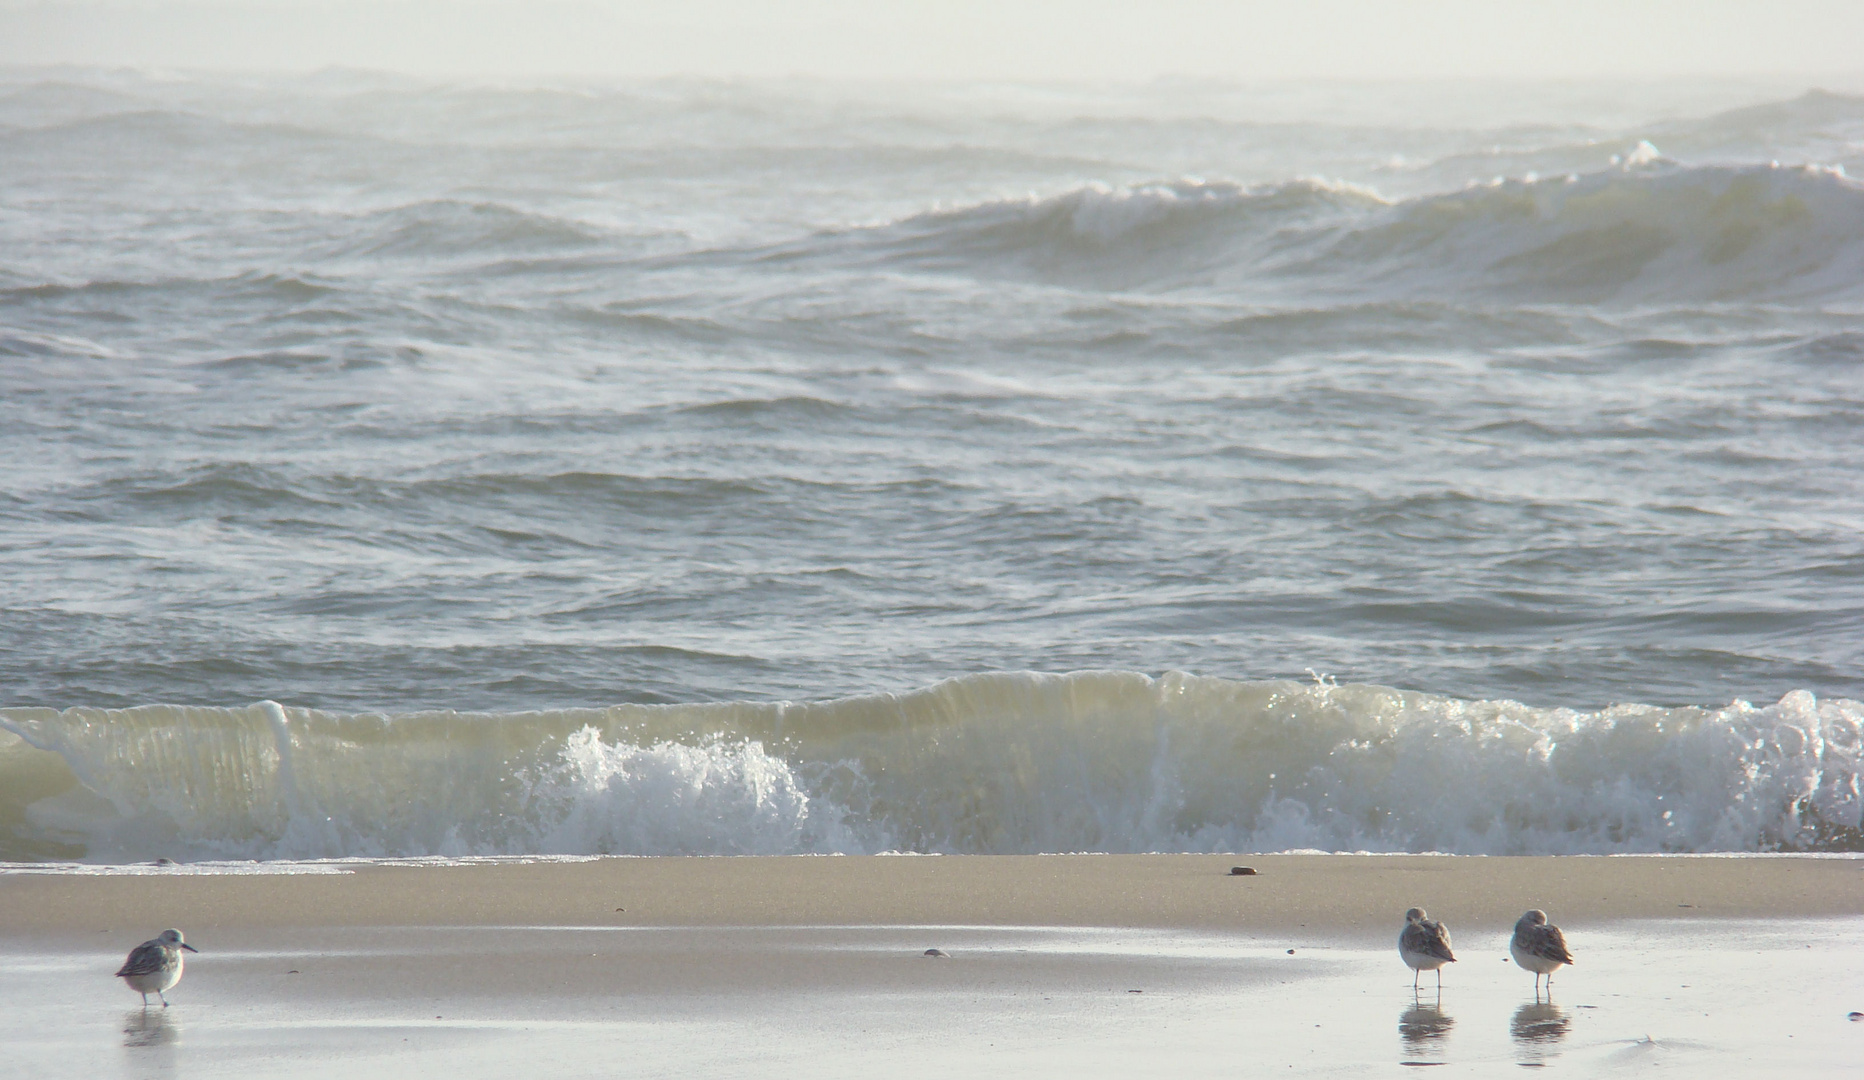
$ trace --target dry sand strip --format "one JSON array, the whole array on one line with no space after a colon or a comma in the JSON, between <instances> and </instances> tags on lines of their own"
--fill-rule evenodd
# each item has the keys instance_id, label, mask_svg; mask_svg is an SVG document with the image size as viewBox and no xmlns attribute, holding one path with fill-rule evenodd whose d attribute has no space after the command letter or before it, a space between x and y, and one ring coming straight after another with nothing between
<instances>
[{"instance_id":1,"label":"dry sand strip","mask_svg":"<svg viewBox=\"0 0 1864 1080\"><path fill-rule=\"evenodd\" d=\"M103 928L185 926L191 934L212 929L336 926L707 926L950 925L1143 927L1238 931L1387 931L1409 906L1424 906L1459 928L1505 929L1527 907L1542 907L1567 923L1626 918L1729 917L1826 917L1864 914L1864 859L1769 857L1487 857L1284 855L1093 855L878 857L684 857L606 858L588 862L417 867L365 866L343 875L189 875L95 876L27 874L0 876L0 935L95 931ZM1240 864L1256 870L1251 877L1230 874Z\"/></svg>"}]
</instances>

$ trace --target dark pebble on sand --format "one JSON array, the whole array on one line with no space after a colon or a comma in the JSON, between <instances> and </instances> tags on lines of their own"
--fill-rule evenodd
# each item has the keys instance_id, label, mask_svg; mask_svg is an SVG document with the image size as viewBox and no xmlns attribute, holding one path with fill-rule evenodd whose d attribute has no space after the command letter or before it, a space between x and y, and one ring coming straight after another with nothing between
<instances>
[{"instance_id":1,"label":"dark pebble on sand","mask_svg":"<svg viewBox=\"0 0 1864 1080\"><path fill-rule=\"evenodd\" d=\"M948 958L948 954L937 948L930 948L925 951L923 955L936 958Z\"/></svg>"},{"instance_id":2,"label":"dark pebble on sand","mask_svg":"<svg viewBox=\"0 0 1864 1080\"><path fill-rule=\"evenodd\" d=\"M1253 867L1245 866L1233 866L1230 870L1230 875L1235 876L1254 876L1258 873Z\"/></svg>"},{"instance_id":3,"label":"dark pebble on sand","mask_svg":"<svg viewBox=\"0 0 1864 1080\"><path fill-rule=\"evenodd\" d=\"M1288 955L1295 955L1295 949L1290 948L1286 951Z\"/></svg>"},{"instance_id":4,"label":"dark pebble on sand","mask_svg":"<svg viewBox=\"0 0 1864 1080\"><path fill-rule=\"evenodd\" d=\"M1848 1014L1848 1019L1851 1021L1864 1021L1864 1012L1854 1011Z\"/></svg>"}]
</instances>

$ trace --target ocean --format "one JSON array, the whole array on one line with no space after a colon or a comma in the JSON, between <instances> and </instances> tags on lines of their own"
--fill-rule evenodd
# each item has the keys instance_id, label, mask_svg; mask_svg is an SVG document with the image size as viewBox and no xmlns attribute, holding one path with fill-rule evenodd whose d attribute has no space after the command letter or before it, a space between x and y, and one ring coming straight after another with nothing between
<instances>
[{"instance_id":1,"label":"ocean","mask_svg":"<svg viewBox=\"0 0 1864 1080\"><path fill-rule=\"evenodd\" d=\"M1864 96L1754 84L913 85L679 80L614 84L433 82L344 69L273 78L61 68L0 70L0 860L95 862L679 853L1369 850L1512 854L1864 849L1864 183Z\"/></svg>"}]
</instances>

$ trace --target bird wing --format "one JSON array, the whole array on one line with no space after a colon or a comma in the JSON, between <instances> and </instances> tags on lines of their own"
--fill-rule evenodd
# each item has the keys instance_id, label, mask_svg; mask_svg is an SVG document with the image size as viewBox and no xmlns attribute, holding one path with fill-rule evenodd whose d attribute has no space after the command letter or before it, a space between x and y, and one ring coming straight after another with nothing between
<instances>
[{"instance_id":1,"label":"bird wing","mask_svg":"<svg viewBox=\"0 0 1864 1080\"><path fill-rule=\"evenodd\" d=\"M1569 965L1573 963L1573 958L1568 949L1562 932L1557 926L1545 926L1533 944L1533 950L1537 955Z\"/></svg>"},{"instance_id":2,"label":"bird wing","mask_svg":"<svg viewBox=\"0 0 1864 1080\"><path fill-rule=\"evenodd\" d=\"M1452 952L1450 932L1444 924L1432 921L1428 926L1431 933L1432 954L1450 961L1456 960Z\"/></svg>"},{"instance_id":3,"label":"bird wing","mask_svg":"<svg viewBox=\"0 0 1864 1080\"><path fill-rule=\"evenodd\" d=\"M131 951L122 967L115 973L117 977L151 974L161 971L167 966L166 950L157 942L146 942Z\"/></svg>"},{"instance_id":4,"label":"bird wing","mask_svg":"<svg viewBox=\"0 0 1864 1080\"><path fill-rule=\"evenodd\" d=\"M1414 950L1432 957L1454 962L1455 958L1452 951L1449 931L1440 923L1429 919L1415 924L1420 932L1414 938L1412 944Z\"/></svg>"}]
</instances>

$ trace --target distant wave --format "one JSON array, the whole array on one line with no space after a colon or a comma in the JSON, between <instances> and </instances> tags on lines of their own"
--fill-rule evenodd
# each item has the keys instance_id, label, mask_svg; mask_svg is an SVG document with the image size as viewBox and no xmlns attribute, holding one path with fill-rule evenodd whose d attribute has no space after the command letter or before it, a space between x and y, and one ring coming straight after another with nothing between
<instances>
[{"instance_id":1,"label":"distant wave","mask_svg":"<svg viewBox=\"0 0 1864 1080\"><path fill-rule=\"evenodd\" d=\"M1844 94L1814 88L1792 99L1734 108L1707 117L1676 120L1652 128L1652 136L1664 144L1694 152L1724 150L1751 157L1763 148L1798 147L1816 145L1855 152L1858 138L1864 135L1864 95Z\"/></svg>"},{"instance_id":2,"label":"distant wave","mask_svg":"<svg viewBox=\"0 0 1864 1080\"><path fill-rule=\"evenodd\" d=\"M1181 177L1127 185L1087 184L1051 194L942 206L862 228L828 221L799 239L695 250L677 226L638 235L563 213L487 199L430 199L354 214L307 213L300 207L264 218L311 266L292 269L341 273L357 260L396 260L480 272L560 274L575 282L613 281L618 273L814 266L946 274L1113 291L1210 290L1228 298L1269 303L1448 301L1603 304L1852 301L1864 295L1864 186L1842 171L1864 138L1864 98L1813 91L1796 99L1652 126L1645 133L1689 163L1672 160L1635 134L1528 144L1488 155L1471 150L1393 168L1439 193L1391 201L1366 186L1309 177L1256 185ZM138 99L48 83L0 97L22 116L49 122L0 130L0 145L21 156L132 152L167 161L179 148L258 147L287 161L313 152L336 159L415 149L392 136L223 119L181 108L127 108ZM914 162L1041 161L1072 177L1105 165L1008 148L886 147ZM845 148L805 146L737 148L720 169L821 160L827 169ZM536 101L483 88L462 97L492 112ZM0 302L15 302L60 285L6 279ZM617 329L681 337L688 326L631 324ZM656 105L669 116L717 107L708 100ZM613 108L614 100L575 97L563 106ZM571 312L600 329L611 312ZM1469 176L1496 177L1492 182L1445 192ZM1774 166L1771 157L1840 164ZM93 291L129 283L99 281Z\"/></svg>"},{"instance_id":3,"label":"distant wave","mask_svg":"<svg viewBox=\"0 0 1864 1080\"><path fill-rule=\"evenodd\" d=\"M1094 184L1045 198L1010 199L922 213L892 224L849 233L824 235L815 242L820 253L854 252L915 269L1036 277L1062 283L1115 288L1167 287L1195 282L1220 272L1258 273L1313 253L1313 241L1386 204L1371 190L1305 179L1259 189L1226 182L1175 180L1121 188Z\"/></svg>"},{"instance_id":4,"label":"distant wave","mask_svg":"<svg viewBox=\"0 0 1864 1080\"><path fill-rule=\"evenodd\" d=\"M1560 179L1511 181L1400 205L1392 213L1342 235L1314 265L1344 276L1371 271L1405 292L1426 295L1465 289L1512 299L1605 302L1829 299L1864 294L1864 185L1824 168L1684 167L1671 164L1652 153L1621 170Z\"/></svg>"},{"instance_id":5,"label":"distant wave","mask_svg":"<svg viewBox=\"0 0 1864 1080\"><path fill-rule=\"evenodd\" d=\"M289 124L229 121L189 109L148 108L104 109L89 115L59 116L54 112L52 122L0 132L0 144L14 151L27 153L97 144L108 146L113 153L153 157L180 152L212 151L230 146L288 148L305 148L372 141ZM19 94L3 104L17 105ZM113 101L107 98L103 102L89 103L92 107Z\"/></svg>"},{"instance_id":6,"label":"distant wave","mask_svg":"<svg viewBox=\"0 0 1864 1080\"><path fill-rule=\"evenodd\" d=\"M1864 850L1864 704L1794 692L1773 705L1707 709L1624 705L1593 713L1374 688L1085 671L1065 676L1011 673L956 678L917 692L811 704L728 703L487 714L345 715L279 706L0 710L0 837L0 858L116 862L153 859L616 853L677 854L914 851L950 852L1343 850L1550 853Z\"/></svg>"},{"instance_id":7,"label":"distant wave","mask_svg":"<svg viewBox=\"0 0 1864 1080\"><path fill-rule=\"evenodd\" d=\"M342 237L331 253L350 256L451 257L468 254L483 258L498 255L542 253L587 247L602 239L597 231L568 220L521 210L498 203L433 200L365 214L337 233Z\"/></svg>"},{"instance_id":8,"label":"distant wave","mask_svg":"<svg viewBox=\"0 0 1864 1080\"><path fill-rule=\"evenodd\" d=\"M163 276L140 281L108 278L77 282L51 282L13 288L0 287L0 308L32 301L57 300L99 301L156 299L169 301L212 296L260 303L301 304L342 296L340 288L291 274L248 272L232 275L211 277Z\"/></svg>"},{"instance_id":9,"label":"distant wave","mask_svg":"<svg viewBox=\"0 0 1864 1080\"><path fill-rule=\"evenodd\" d=\"M1257 189L1185 179L1127 188L1084 187L1050 197L997 201L915 216L870 230L818 237L809 253L831 258L848 254L921 270L1035 278L1070 285L1139 290L1202 287L1270 296L1323 294L1354 300L1482 298L1511 302L1818 301L1864 296L1864 186L1834 167L1678 166L1646 144L1619 167L1592 174L1504 181L1390 204L1363 187L1303 180Z\"/></svg>"}]
</instances>

